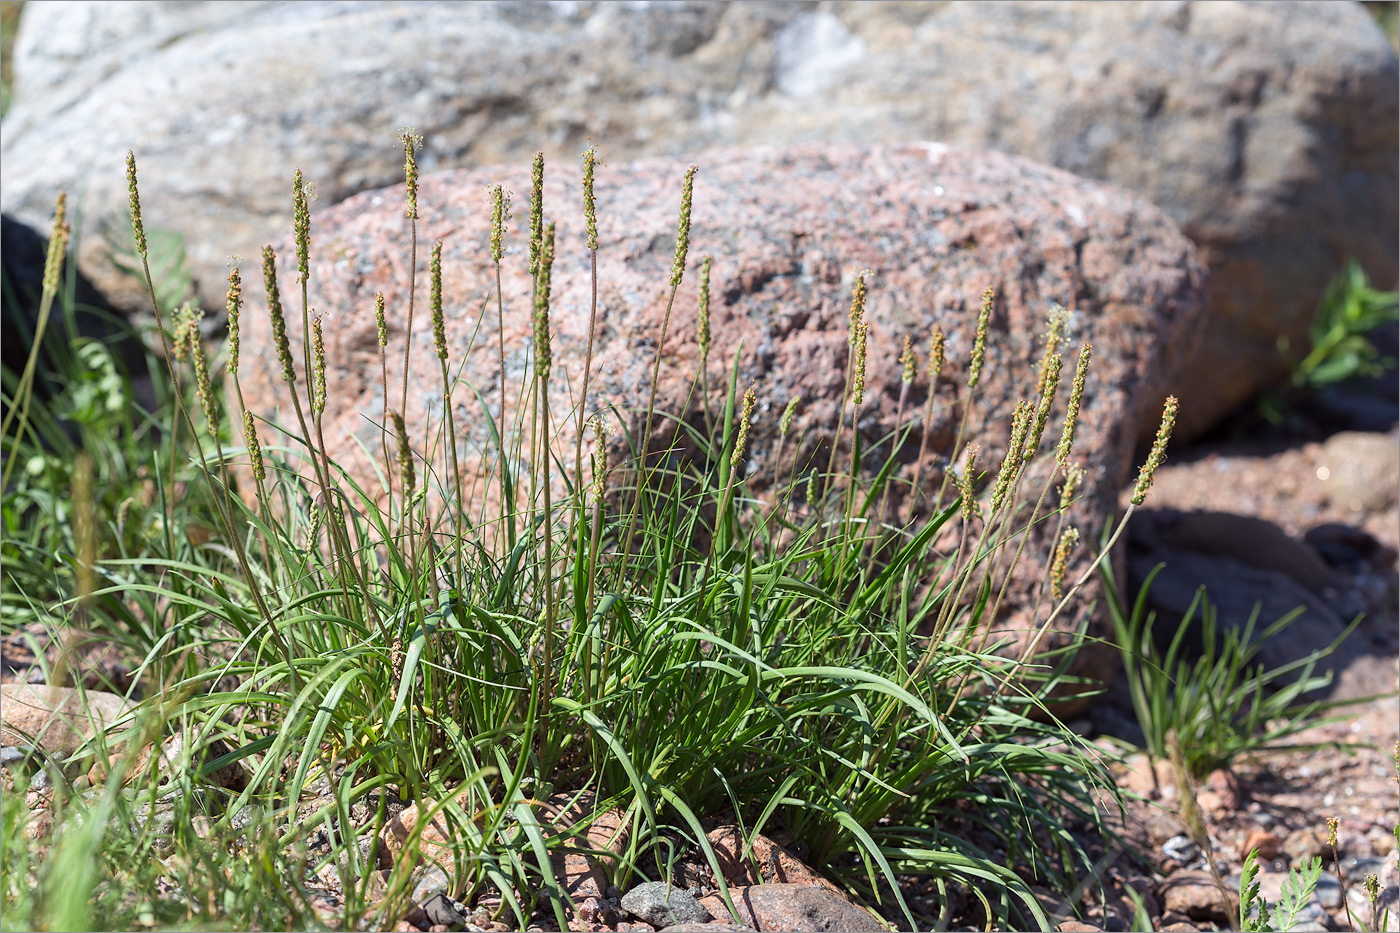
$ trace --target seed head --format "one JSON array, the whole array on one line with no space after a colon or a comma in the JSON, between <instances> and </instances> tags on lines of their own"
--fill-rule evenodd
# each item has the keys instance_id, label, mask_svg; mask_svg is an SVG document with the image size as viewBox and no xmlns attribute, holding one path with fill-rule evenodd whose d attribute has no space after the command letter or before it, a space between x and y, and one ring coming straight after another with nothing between
<instances>
[{"instance_id":1,"label":"seed head","mask_svg":"<svg viewBox=\"0 0 1400 933\"><path fill-rule=\"evenodd\" d=\"M537 274L538 270L543 239L543 222L542 195L544 175L544 157L542 151L538 151L534 157L532 172L532 183L530 209L530 269L532 276Z\"/></svg>"},{"instance_id":2,"label":"seed head","mask_svg":"<svg viewBox=\"0 0 1400 933\"><path fill-rule=\"evenodd\" d=\"M707 256L702 259L700 267L700 286L697 337L702 363L702 367L707 360L711 344L710 313L710 283L711 257Z\"/></svg>"},{"instance_id":3,"label":"seed head","mask_svg":"<svg viewBox=\"0 0 1400 933\"><path fill-rule=\"evenodd\" d=\"M985 357L987 332L991 313L995 297L994 290L989 287L983 293L969 371L969 377L968 384L969 388L975 388L980 380Z\"/></svg>"},{"instance_id":4,"label":"seed head","mask_svg":"<svg viewBox=\"0 0 1400 933\"><path fill-rule=\"evenodd\" d=\"M1169 396L1165 401L1163 413L1158 432L1147 461L1142 466L1132 500L1133 505L1141 505L1150 488L1155 475L1165 458L1165 451L1173 428L1179 402L1175 396Z\"/></svg>"},{"instance_id":5,"label":"seed head","mask_svg":"<svg viewBox=\"0 0 1400 933\"><path fill-rule=\"evenodd\" d=\"M227 373L236 378L239 364L240 340L241 286L241 275L239 269L235 266L228 277L229 286L227 292L226 303L227 327L228 336L227 341L228 354L227 359Z\"/></svg>"},{"instance_id":6,"label":"seed head","mask_svg":"<svg viewBox=\"0 0 1400 933\"><path fill-rule=\"evenodd\" d=\"M946 337L940 326L935 324L931 330L929 363L930 391L932 393L944 367L946 359Z\"/></svg>"},{"instance_id":7,"label":"seed head","mask_svg":"<svg viewBox=\"0 0 1400 933\"><path fill-rule=\"evenodd\" d=\"M493 206L490 248L493 262L500 263L503 256L503 241L509 216L510 198L510 193L499 184L495 184L489 188L492 198Z\"/></svg>"},{"instance_id":8,"label":"seed head","mask_svg":"<svg viewBox=\"0 0 1400 933\"><path fill-rule=\"evenodd\" d=\"M203 318L202 311L190 302L185 302L172 314L172 324L173 336L171 354L175 361L183 361L189 356L191 347L199 338L198 322Z\"/></svg>"},{"instance_id":9,"label":"seed head","mask_svg":"<svg viewBox=\"0 0 1400 933\"><path fill-rule=\"evenodd\" d=\"M1063 357L1057 352L1048 362L1045 374L1045 380L1033 428L1023 454L1023 460L1028 462L1033 459L1038 449L1049 419L1060 378Z\"/></svg>"},{"instance_id":10,"label":"seed head","mask_svg":"<svg viewBox=\"0 0 1400 933\"><path fill-rule=\"evenodd\" d=\"M263 458L252 414L246 409L243 414L245 442L249 453L252 471L257 481L262 482L265 478L265 470Z\"/></svg>"},{"instance_id":11,"label":"seed head","mask_svg":"<svg viewBox=\"0 0 1400 933\"><path fill-rule=\"evenodd\" d=\"M1017 404L1013 413L1011 436L1007 455L998 474L993 490L991 509L993 514L1000 511L1019 471L1022 458L1019 454L1022 450L1034 410L1028 401L1022 399Z\"/></svg>"},{"instance_id":12,"label":"seed head","mask_svg":"<svg viewBox=\"0 0 1400 933\"><path fill-rule=\"evenodd\" d=\"M903 339L903 346L900 361L902 365L901 381L905 385L912 384L915 376L916 362L912 345L912 338L906 334Z\"/></svg>"},{"instance_id":13,"label":"seed head","mask_svg":"<svg viewBox=\"0 0 1400 933\"><path fill-rule=\"evenodd\" d=\"M377 338L378 343L381 348L386 348L388 341L387 325L385 314L385 300L382 292L377 292L375 296L375 314Z\"/></svg>"},{"instance_id":14,"label":"seed head","mask_svg":"<svg viewBox=\"0 0 1400 933\"><path fill-rule=\"evenodd\" d=\"M144 232L139 195L137 184L137 172L134 154L130 149L127 154L127 171L129 202L129 209L131 216L134 235L138 254L144 258L147 253L147 242Z\"/></svg>"},{"instance_id":15,"label":"seed head","mask_svg":"<svg viewBox=\"0 0 1400 933\"><path fill-rule=\"evenodd\" d=\"M547 382L550 376L551 364L550 323L549 319L551 292L551 278L555 247L555 225L552 221L545 228L535 295L534 318L534 335L536 372L539 378Z\"/></svg>"},{"instance_id":16,"label":"seed head","mask_svg":"<svg viewBox=\"0 0 1400 933\"><path fill-rule=\"evenodd\" d=\"M598 236L594 187L595 167L597 163L597 148L593 144L582 155L584 163L583 172L583 189L587 246L588 250L596 250L598 246L597 240Z\"/></svg>"},{"instance_id":17,"label":"seed head","mask_svg":"<svg viewBox=\"0 0 1400 933\"><path fill-rule=\"evenodd\" d=\"M43 291L52 294L57 293L61 276L63 261L71 234L71 227L66 221L66 192L60 191L57 198L54 219L47 251L42 286Z\"/></svg>"},{"instance_id":18,"label":"seed head","mask_svg":"<svg viewBox=\"0 0 1400 933\"><path fill-rule=\"evenodd\" d=\"M789 432L795 417L795 414L801 402L801 396L793 396L788 402L781 417L779 429L780 436L786 436Z\"/></svg>"},{"instance_id":19,"label":"seed head","mask_svg":"<svg viewBox=\"0 0 1400 933\"><path fill-rule=\"evenodd\" d=\"M397 456L398 464L407 496L411 497L416 485L416 476L406 428L402 414L397 411L391 411L390 415L393 422L397 443Z\"/></svg>"},{"instance_id":20,"label":"seed head","mask_svg":"<svg viewBox=\"0 0 1400 933\"><path fill-rule=\"evenodd\" d=\"M410 127L404 127L397 136L403 145L405 153L404 167L407 205L406 218L414 220L419 219L418 210L418 186L419 172L416 160L416 151L423 145L423 137Z\"/></svg>"},{"instance_id":21,"label":"seed head","mask_svg":"<svg viewBox=\"0 0 1400 933\"><path fill-rule=\"evenodd\" d=\"M1078 463L1069 463L1065 469L1065 480L1061 487L1060 510L1066 510L1073 503L1076 493L1084 478L1084 470Z\"/></svg>"},{"instance_id":22,"label":"seed head","mask_svg":"<svg viewBox=\"0 0 1400 933\"><path fill-rule=\"evenodd\" d=\"M863 270L857 275L853 289L852 301L848 316L848 342L851 347L855 346L859 324L863 320L867 294L866 275L870 274L870 270Z\"/></svg>"},{"instance_id":23,"label":"seed head","mask_svg":"<svg viewBox=\"0 0 1400 933\"><path fill-rule=\"evenodd\" d=\"M698 166L692 165L687 170L684 177L682 200L678 219L677 236L671 279L671 287L678 287L683 278L689 245L694 176L698 170Z\"/></svg>"},{"instance_id":24,"label":"seed head","mask_svg":"<svg viewBox=\"0 0 1400 933\"><path fill-rule=\"evenodd\" d=\"M315 414L319 415L323 413L326 405L327 394L326 385L326 358L321 317L312 318L313 385L312 409Z\"/></svg>"},{"instance_id":25,"label":"seed head","mask_svg":"<svg viewBox=\"0 0 1400 933\"><path fill-rule=\"evenodd\" d=\"M755 403L755 389L751 386L747 389L743 398L741 418L739 428L731 458L731 467L736 470L742 459L750 428L752 414Z\"/></svg>"},{"instance_id":26,"label":"seed head","mask_svg":"<svg viewBox=\"0 0 1400 933\"><path fill-rule=\"evenodd\" d=\"M1328 833L1327 846L1335 848L1338 843L1337 836L1339 821L1337 817L1330 817L1327 819Z\"/></svg>"},{"instance_id":27,"label":"seed head","mask_svg":"<svg viewBox=\"0 0 1400 933\"><path fill-rule=\"evenodd\" d=\"M591 458L593 497L595 502L601 502L605 494L606 478L606 444L609 431L607 423L602 414L598 413L592 416L589 421L594 436L596 449ZM600 460L604 465L600 468Z\"/></svg>"},{"instance_id":28,"label":"seed head","mask_svg":"<svg viewBox=\"0 0 1400 933\"><path fill-rule=\"evenodd\" d=\"M1366 873L1363 878L1363 889L1367 897L1368 903L1375 904L1379 898L1382 890L1378 876L1373 873Z\"/></svg>"},{"instance_id":29,"label":"seed head","mask_svg":"<svg viewBox=\"0 0 1400 933\"><path fill-rule=\"evenodd\" d=\"M867 354L868 322L863 316L856 328L854 352L854 365L852 379L852 401L857 408L862 404L865 387Z\"/></svg>"},{"instance_id":30,"label":"seed head","mask_svg":"<svg viewBox=\"0 0 1400 933\"><path fill-rule=\"evenodd\" d=\"M1064 530L1055 550L1050 573L1051 594L1053 599L1057 601L1062 598L1069 557L1079 540L1079 533L1076 527L1070 526Z\"/></svg>"},{"instance_id":31,"label":"seed head","mask_svg":"<svg viewBox=\"0 0 1400 933\"><path fill-rule=\"evenodd\" d=\"M280 301L280 295L276 275L276 259L271 245L263 247L263 266L269 313L276 348L281 366L283 379L290 384L296 383L296 376L286 330L285 318Z\"/></svg>"},{"instance_id":32,"label":"seed head","mask_svg":"<svg viewBox=\"0 0 1400 933\"><path fill-rule=\"evenodd\" d=\"M962 472L956 478L956 483L961 499L961 513L964 521L970 521L976 516L980 514L980 507L975 498L974 488L976 463L980 452L980 446L976 444L969 444L966 451Z\"/></svg>"},{"instance_id":33,"label":"seed head","mask_svg":"<svg viewBox=\"0 0 1400 933\"><path fill-rule=\"evenodd\" d=\"M294 208L294 235L299 273L303 282L308 280L309 274L310 215L307 194L301 169L297 169L294 174L293 192Z\"/></svg>"},{"instance_id":34,"label":"seed head","mask_svg":"<svg viewBox=\"0 0 1400 933\"><path fill-rule=\"evenodd\" d=\"M1061 305L1057 304L1051 308L1048 316L1044 351L1042 355L1036 390L1038 394L1044 393L1049 372L1049 360L1055 353L1068 332L1071 313Z\"/></svg>"},{"instance_id":35,"label":"seed head","mask_svg":"<svg viewBox=\"0 0 1400 933\"><path fill-rule=\"evenodd\" d=\"M196 391L204 416L212 434L217 438L219 421L217 407L201 339L197 319L191 319L186 326L188 347L194 367Z\"/></svg>"},{"instance_id":36,"label":"seed head","mask_svg":"<svg viewBox=\"0 0 1400 933\"><path fill-rule=\"evenodd\" d=\"M1085 342L1080 351L1061 438L1057 451L1057 463L1063 469L1067 463L1072 449L1078 417L1093 347Z\"/></svg>"},{"instance_id":37,"label":"seed head","mask_svg":"<svg viewBox=\"0 0 1400 933\"><path fill-rule=\"evenodd\" d=\"M435 347L438 358L445 361L448 357L445 332L445 324L442 300L442 279L441 260L442 244L440 240L433 247L430 265L430 305Z\"/></svg>"}]
</instances>

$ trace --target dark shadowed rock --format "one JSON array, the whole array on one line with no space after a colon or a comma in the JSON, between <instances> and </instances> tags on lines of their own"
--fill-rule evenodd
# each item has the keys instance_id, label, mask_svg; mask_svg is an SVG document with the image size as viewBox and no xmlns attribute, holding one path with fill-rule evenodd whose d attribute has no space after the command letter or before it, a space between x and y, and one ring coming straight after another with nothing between
<instances>
[{"instance_id":1,"label":"dark shadowed rock","mask_svg":"<svg viewBox=\"0 0 1400 933\"><path fill-rule=\"evenodd\" d=\"M923 358L934 323L948 332L948 365L936 387L923 487L933 497L966 400L966 369L983 288L996 290L987 361L964 439L982 444L981 466L995 471L1006 450L1011 408L1034 391L1046 311L1056 301L1077 309L1065 377L1083 340L1096 347L1074 452L1088 471L1074 521L1091 537L1115 509L1115 494L1130 473L1136 422L1156 415L1172 385L1161 361L1189 351L1200 314L1202 273L1191 246L1164 214L1129 194L1013 157L926 145L863 148L825 146L733 152L713 156L696 179L690 262L663 347L657 409L702 425L696 321L698 257L713 255L713 348L708 365L711 411L721 404L730 358L738 353L739 386L755 385L758 403L746 458L751 491L771 496L780 412L794 394L803 398L781 469L821 467L842 405L852 284L857 270L870 269L867 310L871 324L867 390L858 424L868 446L892 431L899 411L901 340L911 335ZM389 403L398 406L407 301L408 232L400 187L358 196L321 215L313 228L312 307L326 316L329 396L324 429L331 454L367 489L379 488L371 458L379 460L385 415L372 296L383 290L390 310ZM614 405L636 436L665 308L683 163L654 160L599 171L599 333L587 411ZM420 264L441 237L451 365L499 417L499 364L488 236L488 183L499 179L518 194L504 269L506 370L510 417L517 413L531 335L523 222L529 169L431 174L421 181ZM554 271L552 408L558 428L556 452L566 466L574 461L575 409L588 323L588 266L575 164L547 171L545 210L560 230ZM242 384L249 408L274 420L291 405L277 368L259 289L247 288ZM441 420L441 387L421 273L406 417L416 450ZM489 508L496 486L486 481L489 429L472 392L459 387L454 408L467 501ZM998 624L1025 627L1053 530L1044 524L1033 537ZM1025 486L1033 500L1050 473L1061 420L1055 415ZM294 338L300 329L290 249L284 249L282 275ZM921 362L903 417L922 411L930 389ZM912 440L899 453L898 477L912 481L920 444ZM671 437L675 425L659 417L653 449ZM431 467L443 476L442 448L436 445Z\"/></svg>"},{"instance_id":2,"label":"dark shadowed rock","mask_svg":"<svg viewBox=\"0 0 1400 933\"><path fill-rule=\"evenodd\" d=\"M1358 3L1169 3L701 3L420 4L339 2L206 4L33 2L27 5L15 51L15 94L3 141L5 205L32 224L42 224L59 186L86 192L85 269L104 287L140 298L101 261L101 225L124 226L123 152L133 147L141 161L147 225L183 231L207 305L220 308L226 256L250 256L288 224L288 178L297 165L320 187L322 210L346 196L394 182L401 160L392 134L405 122L425 133L424 169L523 162L539 147L553 159L572 158L591 137L617 162L651 154L691 158L708 147L817 141L894 142L921 139L1009 151L1133 190L1166 210L1200 246L1213 273L1201 347L1169 358L1181 374L1183 438L1208 425L1284 372L1277 337L1300 347L1322 291L1347 256L1357 256L1382 288L1395 284L1397 265L1397 64L1388 43Z\"/></svg>"}]
</instances>

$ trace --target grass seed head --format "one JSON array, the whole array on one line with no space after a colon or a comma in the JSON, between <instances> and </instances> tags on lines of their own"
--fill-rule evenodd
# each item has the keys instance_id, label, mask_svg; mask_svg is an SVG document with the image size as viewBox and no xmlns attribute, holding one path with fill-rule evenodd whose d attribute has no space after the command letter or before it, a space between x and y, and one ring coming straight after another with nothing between
<instances>
[{"instance_id":1,"label":"grass seed head","mask_svg":"<svg viewBox=\"0 0 1400 933\"><path fill-rule=\"evenodd\" d=\"M397 136L405 150L404 168L406 197L406 218L413 220L419 219L418 208L418 189L419 171L416 159L416 151L423 145L423 137L410 127L404 127Z\"/></svg>"},{"instance_id":2,"label":"grass seed head","mask_svg":"<svg viewBox=\"0 0 1400 933\"><path fill-rule=\"evenodd\" d=\"M245 444L248 449L252 471L255 478L259 483L265 480L265 467L252 413L246 410L243 414Z\"/></svg>"},{"instance_id":3,"label":"grass seed head","mask_svg":"<svg viewBox=\"0 0 1400 933\"><path fill-rule=\"evenodd\" d=\"M852 402L857 408L862 404L865 390L866 376L868 332L869 326L868 320L862 317L856 328L854 351L854 363L852 379Z\"/></svg>"},{"instance_id":4,"label":"grass seed head","mask_svg":"<svg viewBox=\"0 0 1400 933\"><path fill-rule=\"evenodd\" d=\"M240 344L241 274L236 265L228 276L228 288L226 298L227 336L227 373L236 378L239 364Z\"/></svg>"},{"instance_id":5,"label":"grass seed head","mask_svg":"<svg viewBox=\"0 0 1400 933\"><path fill-rule=\"evenodd\" d=\"M1080 350L1060 442L1057 451L1057 462L1062 469L1066 466L1070 457L1092 352L1092 346L1086 342Z\"/></svg>"},{"instance_id":6,"label":"grass seed head","mask_svg":"<svg viewBox=\"0 0 1400 933\"><path fill-rule=\"evenodd\" d=\"M1339 842L1337 836L1339 824L1339 819L1334 817L1327 818L1328 833L1327 846L1335 848Z\"/></svg>"},{"instance_id":7,"label":"grass seed head","mask_svg":"<svg viewBox=\"0 0 1400 933\"><path fill-rule=\"evenodd\" d=\"M731 458L731 467L736 469L742 460L749 432L756 397L754 388L750 386L743 397L741 418L739 428Z\"/></svg>"},{"instance_id":8,"label":"grass seed head","mask_svg":"<svg viewBox=\"0 0 1400 933\"><path fill-rule=\"evenodd\" d=\"M598 235L594 184L597 161L597 147L590 144L589 148L582 153L583 165L583 190L586 234L587 234L587 249L592 250L598 249Z\"/></svg>"},{"instance_id":9,"label":"grass seed head","mask_svg":"<svg viewBox=\"0 0 1400 933\"><path fill-rule=\"evenodd\" d=\"M503 244L507 223L509 218L510 198L510 192L498 183L489 188L493 204L490 249L493 262L500 263L503 257Z\"/></svg>"},{"instance_id":10,"label":"grass seed head","mask_svg":"<svg viewBox=\"0 0 1400 933\"><path fill-rule=\"evenodd\" d=\"M801 396L793 396L788 402L781 417L779 428L780 436L786 436L789 432L795 417L795 414L801 402Z\"/></svg>"},{"instance_id":11,"label":"grass seed head","mask_svg":"<svg viewBox=\"0 0 1400 933\"><path fill-rule=\"evenodd\" d=\"M1058 303L1051 307L1048 317L1044 351L1041 358L1036 390L1038 394L1044 393L1049 373L1050 360L1055 354L1068 333L1071 316L1071 312Z\"/></svg>"},{"instance_id":12,"label":"grass seed head","mask_svg":"<svg viewBox=\"0 0 1400 933\"><path fill-rule=\"evenodd\" d=\"M385 300L382 292L376 292L375 297L375 313L377 341L381 348L386 348L388 343L387 324L385 314Z\"/></svg>"},{"instance_id":13,"label":"grass seed head","mask_svg":"<svg viewBox=\"0 0 1400 933\"><path fill-rule=\"evenodd\" d=\"M312 410L318 416L324 412L327 398L326 381L326 358L321 317L317 316L312 319L313 382Z\"/></svg>"},{"instance_id":14,"label":"grass seed head","mask_svg":"<svg viewBox=\"0 0 1400 933\"><path fill-rule=\"evenodd\" d=\"M1039 448L1042 437L1047 426L1060 379L1062 356L1057 353L1049 359L1041 392L1042 392L1033 427L1023 453L1023 459L1027 462L1032 460Z\"/></svg>"},{"instance_id":15,"label":"grass seed head","mask_svg":"<svg viewBox=\"0 0 1400 933\"><path fill-rule=\"evenodd\" d=\"M911 337L906 334L903 339L903 346L900 359L902 368L901 377L902 383L907 386L913 383L915 377L916 363Z\"/></svg>"},{"instance_id":16,"label":"grass seed head","mask_svg":"<svg viewBox=\"0 0 1400 933\"><path fill-rule=\"evenodd\" d=\"M939 325L935 324L932 329L930 339L929 363L930 391L932 393L945 365L946 359L946 336Z\"/></svg>"},{"instance_id":17,"label":"grass seed head","mask_svg":"<svg viewBox=\"0 0 1400 933\"><path fill-rule=\"evenodd\" d=\"M858 328L864 317L867 294L866 275L871 274L869 270L863 270L857 274L853 288L852 301L848 315L848 342L851 347L855 346Z\"/></svg>"},{"instance_id":18,"label":"grass seed head","mask_svg":"<svg viewBox=\"0 0 1400 933\"><path fill-rule=\"evenodd\" d=\"M275 345L281 366L283 380L290 384L296 383L296 376L286 328L285 316L280 300L280 293L277 282L276 261L273 249L270 245L263 248L263 267L269 314Z\"/></svg>"},{"instance_id":19,"label":"grass seed head","mask_svg":"<svg viewBox=\"0 0 1400 933\"><path fill-rule=\"evenodd\" d=\"M406 493L406 498L411 498L416 485L416 476L407 432L402 414L397 411L391 411L390 416L394 426L397 445L397 460Z\"/></svg>"},{"instance_id":20,"label":"grass seed head","mask_svg":"<svg viewBox=\"0 0 1400 933\"><path fill-rule=\"evenodd\" d=\"M974 489L976 464L981 451L979 444L969 444L966 450L963 468L956 478L956 485L961 498L961 513L964 521L970 521L980 513L980 507L976 499Z\"/></svg>"},{"instance_id":21,"label":"grass seed head","mask_svg":"<svg viewBox=\"0 0 1400 933\"><path fill-rule=\"evenodd\" d=\"M442 245L440 240L433 247L430 264L430 306L436 354L440 360L446 360L448 356L445 331L445 323L442 299L442 265L441 261Z\"/></svg>"},{"instance_id":22,"label":"grass seed head","mask_svg":"<svg viewBox=\"0 0 1400 933\"><path fill-rule=\"evenodd\" d=\"M535 296L534 315L534 338L536 373L543 380L547 381L550 376L552 357L550 339L550 323L549 318L551 294L551 278L555 247L555 225L552 221L544 229L540 263Z\"/></svg>"},{"instance_id":23,"label":"grass seed head","mask_svg":"<svg viewBox=\"0 0 1400 933\"><path fill-rule=\"evenodd\" d=\"M999 471L992 495L991 508L993 514L1000 511L1019 471L1022 460L1021 454L1034 410L1028 401L1022 399L1017 404L1013 412L1011 436L1007 455Z\"/></svg>"},{"instance_id":24,"label":"grass seed head","mask_svg":"<svg viewBox=\"0 0 1400 933\"><path fill-rule=\"evenodd\" d=\"M147 254L148 248L142 220L141 207L137 183L137 172L134 154L130 149L127 154L127 171L129 202L129 210L138 254L144 258Z\"/></svg>"},{"instance_id":25,"label":"grass seed head","mask_svg":"<svg viewBox=\"0 0 1400 933\"><path fill-rule=\"evenodd\" d=\"M1061 487L1060 510L1066 510L1073 502L1076 494L1084 479L1084 470L1078 463L1070 463L1065 468L1065 479Z\"/></svg>"},{"instance_id":26,"label":"grass seed head","mask_svg":"<svg viewBox=\"0 0 1400 933\"><path fill-rule=\"evenodd\" d=\"M309 279L310 215L306 188L301 170L297 169L294 174L293 190L294 210L294 237L297 257L298 269L303 282Z\"/></svg>"},{"instance_id":27,"label":"grass seed head","mask_svg":"<svg viewBox=\"0 0 1400 933\"><path fill-rule=\"evenodd\" d=\"M530 271L532 276L538 274L543 241L543 215L542 198L544 175L544 156L542 151L536 151L532 168L532 181L530 207Z\"/></svg>"},{"instance_id":28,"label":"grass seed head","mask_svg":"<svg viewBox=\"0 0 1400 933\"><path fill-rule=\"evenodd\" d=\"M194 367L196 392L204 415L212 435L217 438L219 421L216 399L213 391L197 319L192 318L186 326L188 347Z\"/></svg>"},{"instance_id":29,"label":"grass seed head","mask_svg":"<svg viewBox=\"0 0 1400 933\"><path fill-rule=\"evenodd\" d=\"M1132 500L1133 505L1141 505L1150 488L1156 473L1165 459L1165 452L1174 424L1178 407L1177 397L1169 396L1165 401L1163 413L1158 432L1147 460L1142 466Z\"/></svg>"},{"instance_id":30,"label":"grass seed head","mask_svg":"<svg viewBox=\"0 0 1400 933\"><path fill-rule=\"evenodd\" d=\"M995 291L989 287L983 293L970 363L968 384L969 388L975 388L979 382L985 358L987 335L991 312L995 298Z\"/></svg>"},{"instance_id":31,"label":"grass seed head","mask_svg":"<svg viewBox=\"0 0 1400 933\"><path fill-rule=\"evenodd\" d=\"M1052 598L1057 601L1062 599L1069 557L1079 540L1079 533L1076 527L1070 526L1064 530L1057 545L1054 555L1050 572L1050 581Z\"/></svg>"},{"instance_id":32,"label":"grass seed head","mask_svg":"<svg viewBox=\"0 0 1400 933\"><path fill-rule=\"evenodd\" d=\"M694 178L699 166L691 165L687 170L684 177L682 199L678 218L677 237L670 283L673 288L678 287L683 278L689 245Z\"/></svg>"},{"instance_id":33,"label":"grass seed head","mask_svg":"<svg viewBox=\"0 0 1400 933\"><path fill-rule=\"evenodd\" d=\"M702 365L708 358L711 342L710 309L710 287L711 257L707 256L702 259L700 267L700 283L697 337Z\"/></svg>"},{"instance_id":34,"label":"grass seed head","mask_svg":"<svg viewBox=\"0 0 1400 933\"><path fill-rule=\"evenodd\" d=\"M54 294L58 292L64 258L71 235L71 227L66 221L66 192L60 191L56 200L54 220L48 246L42 283L42 291Z\"/></svg>"}]
</instances>

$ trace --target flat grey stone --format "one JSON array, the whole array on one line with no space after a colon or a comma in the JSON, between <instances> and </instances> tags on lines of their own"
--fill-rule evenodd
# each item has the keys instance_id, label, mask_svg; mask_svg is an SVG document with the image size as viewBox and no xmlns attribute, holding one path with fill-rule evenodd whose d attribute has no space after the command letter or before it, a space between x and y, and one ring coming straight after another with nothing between
<instances>
[{"instance_id":1,"label":"flat grey stone","mask_svg":"<svg viewBox=\"0 0 1400 933\"><path fill-rule=\"evenodd\" d=\"M690 892L664 882L647 882L636 886L623 896L621 905L624 910L636 917L659 928L677 924L699 924L708 922L714 918L695 898Z\"/></svg>"}]
</instances>

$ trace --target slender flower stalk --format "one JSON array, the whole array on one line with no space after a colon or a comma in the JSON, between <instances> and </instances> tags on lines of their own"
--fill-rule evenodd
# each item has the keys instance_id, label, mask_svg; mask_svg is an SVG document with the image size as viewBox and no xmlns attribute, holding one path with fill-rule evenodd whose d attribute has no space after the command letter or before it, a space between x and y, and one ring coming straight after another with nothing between
<instances>
[{"instance_id":1,"label":"slender flower stalk","mask_svg":"<svg viewBox=\"0 0 1400 933\"><path fill-rule=\"evenodd\" d=\"M404 167L406 202L405 216L410 222L409 304L406 324L400 413L407 411L407 401L416 293L418 196L418 170L415 153L423 141L420 135L410 128L403 128L398 137L403 146L405 155Z\"/></svg>"},{"instance_id":2,"label":"slender flower stalk","mask_svg":"<svg viewBox=\"0 0 1400 933\"><path fill-rule=\"evenodd\" d=\"M1062 364L1062 359L1060 353L1056 353L1046 361L1042 381L1041 397L1037 408L1035 420L1022 455L1025 462L1029 463L1035 456L1047 426L1059 383Z\"/></svg>"},{"instance_id":3,"label":"slender flower stalk","mask_svg":"<svg viewBox=\"0 0 1400 933\"><path fill-rule=\"evenodd\" d=\"M575 459L576 522L581 523L583 515L582 480L582 446L585 424L589 414L589 394L592 363L597 322L597 265L598 235L595 190L595 171L598 163L596 146L591 145L582 155L583 162L582 183L585 215L586 245L590 255L590 300L589 321L581 395L576 420L577 425Z\"/></svg>"},{"instance_id":4,"label":"slender flower stalk","mask_svg":"<svg viewBox=\"0 0 1400 933\"><path fill-rule=\"evenodd\" d=\"M713 428L709 406L708 374L708 358L711 347L711 327L710 306L711 302L710 283L712 258L706 255L701 261L699 273L699 292L697 322L697 343L699 351L699 372L701 383L701 393L702 409L707 433L713 435Z\"/></svg>"},{"instance_id":5,"label":"slender flower stalk","mask_svg":"<svg viewBox=\"0 0 1400 933\"><path fill-rule=\"evenodd\" d=\"M922 422L922 435L911 487L910 506L908 518L912 522L918 499L922 494L921 477L927 457L932 419L938 384L946 361L946 336L939 325L935 324L931 327L928 369L928 388Z\"/></svg>"},{"instance_id":6,"label":"slender flower stalk","mask_svg":"<svg viewBox=\"0 0 1400 933\"><path fill-rule=\"evenodd\" d=\"M648 476L647 466L654 418L656 394L662 355L669 332L669 321L678 289L683 279L689 245L694 181L699 166L691 165L684 175L682 196L677 225L677 238L670 281L671 287L655 354L640 455L637 461L638 473L633 504L629 514L626 531L622 539L624 552L630 547L631 539Z\"/></svg>"},{"instance_id":7,"label":"slender flower stalk","mask_svg":"<svg viewBox=\"0 0 1400 933\"><path fill-rule=\"evenodd\" d=\"M966 401L955 438L950 459L956 459L965 433L976 388L980 381L985 359L990 318L995 300L995 291L989 287L983 292L969 365L969 373L967 382L968 392ZM949 473L945 470L943 479L934 507L935 514L941 507L942 500L949 482Z\"/></svg>"},{"instance_id":8,"label":"slender flower stalk","mask_svg":"<svg viewBox=\"0 0 1400 933\"><path fill-rule=\"evenodd\" d=\"M508 469L506 444L507 430L506 358L504 338L504 318L501 265L504 253L504 242L510 211L511 194L498 183L489 188L493 205L490 250L495 270L497 311L499 391L498 442L498 468L502 475L501 494L505 513L504 518L506 546L514 546L514 511L513 490L506 478Z\"/></svg>"}]
</instances>

